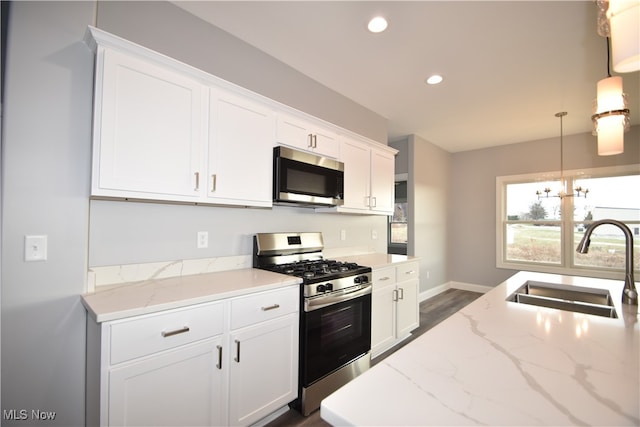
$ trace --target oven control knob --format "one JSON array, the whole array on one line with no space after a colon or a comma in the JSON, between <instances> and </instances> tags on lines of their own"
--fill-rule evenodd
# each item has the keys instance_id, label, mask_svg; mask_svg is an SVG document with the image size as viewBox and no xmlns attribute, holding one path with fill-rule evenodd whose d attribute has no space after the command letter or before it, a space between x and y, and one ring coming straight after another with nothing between
<instances>
[{"instance_id":1,"label":"oven control knob","mask_svg":"<svg viewBox=\"0 0 640 427\"><path fill-rule=\"evenodd\" d=\"M354 279L354 283L358 284L362 282L362 278L360 276L356 276Z\"/></svg>"},{"instance_id":2,"label":"oven control knob","mask_svg":"<svg viewBox=\"0 0 640 427\"><path fill-rule=\"evenodd\" d=\"M365 275L361 276L359 276L354 279L354 282L356 283L365 284L363 283L368 283L368 277Z\"/></svg>"},{"instance_id":3,"label":"oven control knob","mask_svg":"<svg viewBox=\"0 0 640 427\"><path fill-rule=\"evenodd\" d=\"M333 284L331 283L327 283L325 286L326 291L332 291L333 289Z\"/></svg>"},{"instance_id":4,"label":"oven control knob","mask_svg":"<svg viewBox=\"0 0 640 427\"><path fill-rule=\"evenodd\" d=\"M320 293L325 292L326 288L325 285L324 285L321 284L316 287L316 291Z\"/></svg>"}]
</instances>

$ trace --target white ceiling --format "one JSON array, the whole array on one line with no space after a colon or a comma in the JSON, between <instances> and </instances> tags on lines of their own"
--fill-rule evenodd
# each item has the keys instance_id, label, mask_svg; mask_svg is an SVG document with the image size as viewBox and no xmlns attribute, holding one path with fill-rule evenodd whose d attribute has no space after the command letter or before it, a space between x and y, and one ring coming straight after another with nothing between
<instances>
[{"instance_id":1,"label":"white ceiling","mask_svg":"<svg viewBox=\"0 0 640 427\"><path fill-rule=\"evenodd\" d=\"M564 123L564 135L591 131L591 106L596 94L596 82L607 76L606 40L596 34L596 7L594 1L324 1L320 2L300 1L180 1L175 4L256 47L315 80L388 119L389 140L413 133L450 152L454 152L559 136L560 127L556 112L567 111ZM623 74L624 89L629 97L633 125L640 124L640 72ZM366 29L367 21L376 14L385 15L390 27L382 34L371 34ZM432 73L442 74L446 79L438 86L427 86L423 81Z\"/></svg>"}]
</instances>

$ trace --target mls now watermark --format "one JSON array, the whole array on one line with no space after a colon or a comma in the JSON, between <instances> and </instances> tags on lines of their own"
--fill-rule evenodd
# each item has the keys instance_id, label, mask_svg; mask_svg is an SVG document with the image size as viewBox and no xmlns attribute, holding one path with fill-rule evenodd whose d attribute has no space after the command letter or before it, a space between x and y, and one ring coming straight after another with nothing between
<instances>
[{"instance_id":1,"label":"mls now watermark","mask_svg":"<svg viewBox=\"0 0 640 427\"><path fill-rule=\"evenodd\" d=\"M29 410L25 409L3 409L3 420L19 420L17 421L25 420L54 420L56 416L56 411L47 411L36 409Z\"/></svg>"}]
</instances>

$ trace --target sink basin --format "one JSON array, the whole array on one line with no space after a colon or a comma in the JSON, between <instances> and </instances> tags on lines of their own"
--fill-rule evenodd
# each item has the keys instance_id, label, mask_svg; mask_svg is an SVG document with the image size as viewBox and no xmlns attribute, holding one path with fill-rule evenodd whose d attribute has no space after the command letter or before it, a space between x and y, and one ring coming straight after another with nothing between
<instances>
[{"instance_id":1,"label":"sink basin","mask_svg":"<svg viewBox=\"0 0 640 427\"><path fill-rule=\"evenodd\" d=\"M597 315L605 317L614 318L618 317L613 304L612 299L608 290L565 285L533 281L528 281L507 298L508 301L557 309L574 312Z\"/></svg>"}]
</instances>

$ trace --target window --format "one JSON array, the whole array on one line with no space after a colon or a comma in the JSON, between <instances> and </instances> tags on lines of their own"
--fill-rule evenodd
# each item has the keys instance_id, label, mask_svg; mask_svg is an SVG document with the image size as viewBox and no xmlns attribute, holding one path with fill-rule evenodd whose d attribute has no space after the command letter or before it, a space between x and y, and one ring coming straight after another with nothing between
<instances>
[{"instance_id":1,"label":"window","mask_svg":"<svg viewBox=\"0 0 640 427\"><path fill-rule=\"evenodd\" d=\"M588 189L587 197L552 197L559 193L561 186L559 177L549 176L541 179L540 174L497 177L497 267L565 274L578 274L607 278L620 278L619 272L625 271L625 241L623 232L615 226L602 225L593 231L589 254L579 254L574 251L590 222L602 219L616 219L628 226L634 237L634 270L640 269L640 168L636 166L622 167L593 169L586 172L569 171L564 173L566 188L577 188ZM546 197L545 188L550 188L550 197ZM541 192L540 199L536 194L537 190Z\"/></svg>"},{"instance_id":2,"label":"window","mask_svg":"<svg viewBox=\"0 0 640 427\"><path fill-rule=\"evenodd\" d=\"M388 253L393 254L407 254L408 231L407 212L407 182L405 177L405 180L395 181L395 192L394 215L389 217L388 236Z\"/></svg>"}]
</instances>

